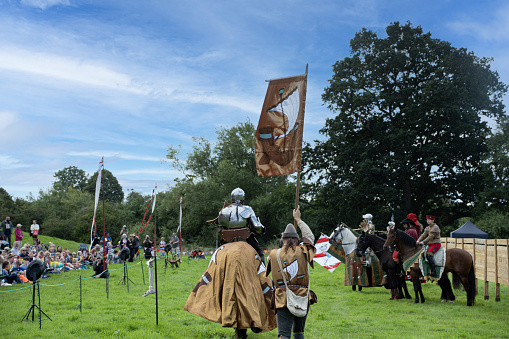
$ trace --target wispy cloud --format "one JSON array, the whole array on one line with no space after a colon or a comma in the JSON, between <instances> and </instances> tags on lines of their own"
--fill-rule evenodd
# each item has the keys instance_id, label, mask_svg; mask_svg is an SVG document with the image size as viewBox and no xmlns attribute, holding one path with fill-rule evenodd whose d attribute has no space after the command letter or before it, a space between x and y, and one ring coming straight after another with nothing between
<instances>
[{"instance_id":1,"label":"wispy cloud","mask_svg":"<svg viewBox=\"0 0 509 339\"><path fill-rule=\"evenodd\" d=\"M38 8L44 10L51 7L56 6L67 6L71 5L70 1L68 0L21 0L20 2L24 5L26 6Z\"/></svg>"},{"instance_id":2,"label":"wispy cloud","mask_svg":"<svg viewBox=\"0 0 509 339\"><path fill-rule=\"evenodd\" d=\"M9 71L17 71L35 74L83 84L90 86L126 91L138 94L148 94L150 90L134 83L129 75L116 72L110 68L92 60L82 60L56 55L45 53L41 53L10 47L12 48L3 48L0 52L0 68Z\"/></svg>"},{"instance_id":3,"label":"wispy cloud","mask_svg":"<svg viewBox=\"0 0 509 339\"><path fill-rule=\"evenodd\" d=\"M71 152L68 152L67 155L70 156L85 157L99 159L103 156L107 158L127 160L151 161L156 162L161 162L162 158L124 152L104 151L97 150L95 151Z\"/></svg>"},{"instance_id":4,"label":"wispy cloud","mask_svg":"<svg viewBox=\"0 0 509 339\"><path fill-rule=\"evenodd\" d=\"M472 13L464 14L462 19L453 21L447 24L448 27L461 34L476 37L482 40L492 42L500 42L509 40L509 6L506 2L502 8L498 8L494 11L486 13Z\"/></svg>"}]
</instances>

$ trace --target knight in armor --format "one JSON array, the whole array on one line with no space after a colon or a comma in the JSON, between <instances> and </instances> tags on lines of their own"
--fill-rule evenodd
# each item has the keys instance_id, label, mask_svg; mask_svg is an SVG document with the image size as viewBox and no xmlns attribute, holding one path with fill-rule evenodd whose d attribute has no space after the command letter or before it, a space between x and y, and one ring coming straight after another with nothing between
<instances>
[{"instance_id":1,"label":"knight in armor","mask_svg":"<svg viewBox=\"0 0 509 339\"><path fill-rule=\"evenodd\" d=\"M240 188L235 188L231 193L231 204L225 205L219 213L217 220L217 225L221 228L222 244L229 242L236 239L243 239L255 249L263 262L264 262L264 255L256 238L257 235L261 235L265 232L265 228L256 216L254 211L250 206L244 205L245 192Z\"/></svg>"},{"instance_id":2,"label":"knight in armor","mask_svg":"<svg viewBox=\"0 0 509 339\"><path fill-rule=\"evenodd\" d=\"M360 228L365 232L370 234L374 234L375 230L375 226L372 221L373 217L370 213L363 215L363 220L360 225Z\"/></svg>"},{"instance_id":3,"label":"knight in armor","mask_svg":"<svg viewBox=\"0 0 509 339\"><path fill-rule=\"evenodd\" d=\"M424 245L428 246L426 253L426 258L430 266L430 276L434 277L436 274L435 268L434 255L441 247L440 228L435 222L436 217L432 215L426 215L426 219L428 225L417 241L417 244Z\"/></svg>"}]
</instances>

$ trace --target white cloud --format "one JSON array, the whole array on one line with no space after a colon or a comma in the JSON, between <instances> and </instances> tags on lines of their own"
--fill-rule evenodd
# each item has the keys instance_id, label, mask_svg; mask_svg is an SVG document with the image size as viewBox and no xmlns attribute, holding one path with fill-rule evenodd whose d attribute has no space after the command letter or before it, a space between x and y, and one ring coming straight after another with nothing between
<instances>
[{"instance_id":1,"label":"white cloud","mask_svg":"<svg viewBox=\"0 0 509 339\"><path fill-rule=\"evenodd\" d=\"M67 6L71 5L71 4L69 0L21 0L21 3L26 6L39 8L43 10L44 10L50 7L62 5L60 6Z\"/></svg>"},{"instance_id":2,"label":"white cloud","mask_svg":"<svg viewBox=\"0 0 509 339\"><path fill-rule=\"evenodd\" d=\"M162 162L162 158L144 155L135 154L131 153L123 152L108 151L104 151L96 150L98 151L68 152L67 155L70 156L85 157L89 157L99 159L104 156L105 158L109 158L127 160L153 161L154 162Z\"/></svg>"},{"instance_id":3,"label":"white cloud","mask_svg":"<svg viewBox=\"0 0 509 339\"><path fill-rule=\"evenodd\" d=\"M22 162L12 156L0 155L0 170L5 170L22 168L26 168L31 167L30 165L22 163Z\"/></svg>"},{"instance_id":4,"label":"white cloud","mask_svg":"<svg viewBox=\"0 0 509 339\"><path fill-rule=\"evenodd\" d=\"M138 94L148 94L150 90L133 82L130 76L115 71L97 61L85 61L74 58L56 55L48 53L43 53L16 48L8 47L0 50L0 68L10 71L16 71L29 73L75 82L94 87L99 87L126 91Z\"/></svg>"},{"instance_id":5,"label":"white cloud","mask_svg":"<svg viewBox=\"0 0 509 339\"><path fill-rule=\"evenodd\" d=\"M469 16L466 16L460 20L453 21L447 24L453 30L461 34L475 36L484 41L496 42L507 41L509 38L509 6L505 5L507 7L494 10L492 15L489 17L479 15L473 13Z\"/></svg>"}]
</instances>

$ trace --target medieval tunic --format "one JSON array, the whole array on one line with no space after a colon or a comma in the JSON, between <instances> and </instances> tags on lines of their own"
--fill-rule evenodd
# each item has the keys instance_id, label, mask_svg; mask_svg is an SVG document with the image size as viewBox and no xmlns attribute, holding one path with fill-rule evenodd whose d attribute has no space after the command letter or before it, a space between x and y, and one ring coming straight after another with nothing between
<instances>
[{"instance_id":1,"label":"medieval tunic","mask_svg":"<svg viewBox=\"0 0 509 339\"><path fill-rule=\"evenodd\" d=\"M281 249L280 254L281 262L286 275L288 287L298 296L306 296L309 283L309 270L308 263L312 264L312 260L316 252L316 250L312 244L307 238L303 238L301 243L294 248ZM272 271L272 276L275 286L275 309L286 307L286 290L281 271L277 258L277 248L270 252L268 260L267 275ZM311 293L310 298L311 301Z\"/></svg>"},{"instance_id":2,"label":"medieval tunic","mask_svg":"<svg viewBox=\"0 0 509 339\"><path fill-rule=\"evenodd\" d=\"M422 241L423 243L427 245L436 244L440 244L441 242L440 233L440 229L436 223L434 223L431 225L426 227L424 231L419 238L418 241Z\"/></svg>"},{"instance_id":3,"label":"medieval tunic","mask_svg":"<svg viewBox=\"0 0 509 339\"><path fill-rule=\"evenodd\" d=\"M239 241L220 246L213 255L208 267L189 296L184 308L188 312L198 315L210 321L220 323L224 327L231 327L239 329L251 329L255 332L264 332L273 330L276 326L276 319L274 311L270 309L270 305L273 293L271 280L265 276L266 267L261 261L253 247L245 242Z\"/></svg>"}]
</instances>

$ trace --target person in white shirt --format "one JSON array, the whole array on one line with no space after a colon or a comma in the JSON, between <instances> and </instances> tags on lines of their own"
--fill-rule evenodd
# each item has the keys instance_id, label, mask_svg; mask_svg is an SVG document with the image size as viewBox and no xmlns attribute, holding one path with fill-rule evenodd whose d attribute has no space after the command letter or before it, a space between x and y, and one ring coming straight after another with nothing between
<instances>
[{"instance_id":1,"label":"person in white shirt","mask_svg":"<svg viewBox=\"0 0 509 339\"><path fill-rule=\"evenodd\" d=\"M36 220L34 219L30 228L30 232L32 236L33 240L33 244L35 245L36 243L36 239L38 238L40 227Z\"/></svg>"}]
</instances>

